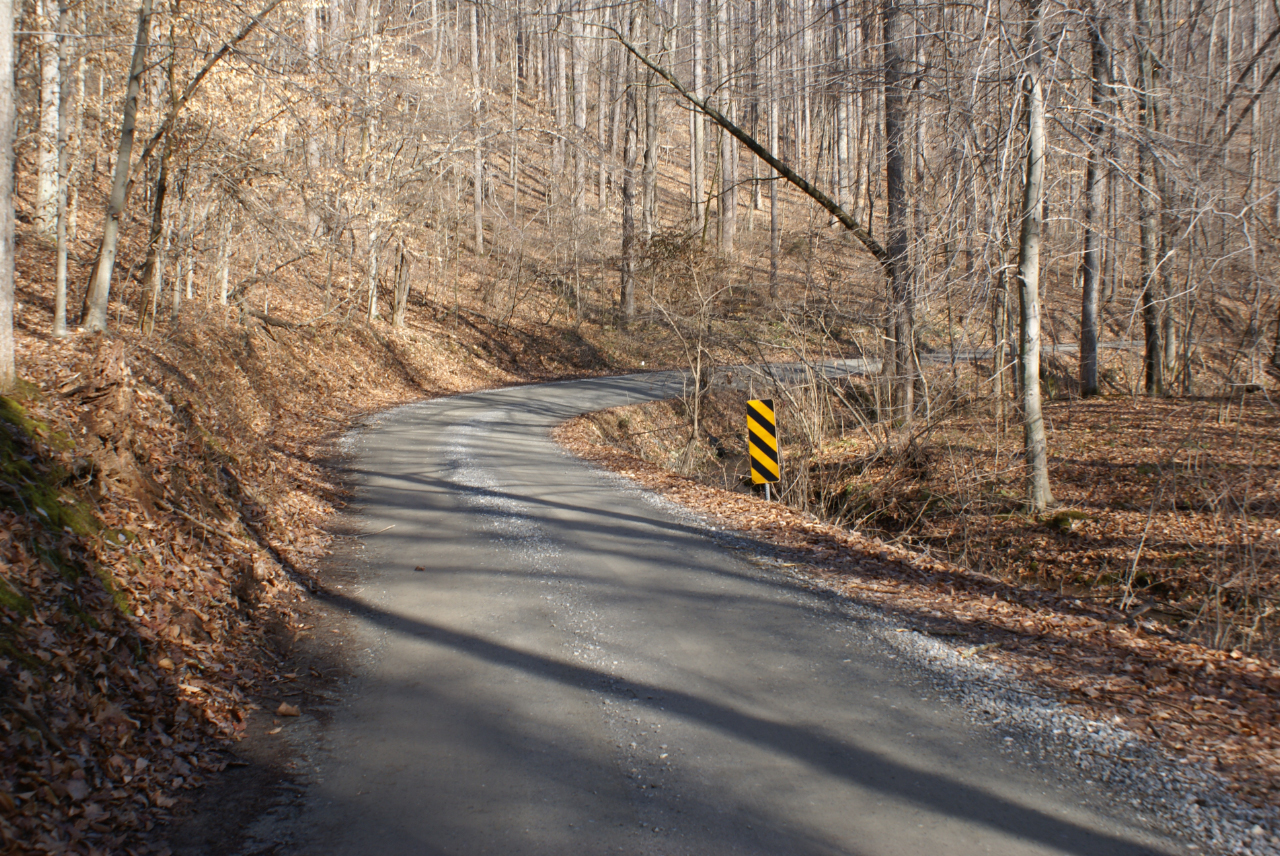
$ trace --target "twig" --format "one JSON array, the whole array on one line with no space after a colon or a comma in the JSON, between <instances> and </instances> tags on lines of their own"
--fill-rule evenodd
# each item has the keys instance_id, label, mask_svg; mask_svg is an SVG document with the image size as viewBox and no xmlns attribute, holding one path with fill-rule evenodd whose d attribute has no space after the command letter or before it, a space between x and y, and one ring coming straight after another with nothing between
<instances>
[{"instance_id":1,"label":"twig","mask_svg":"<svg viewBox=\"0 0 1280 856\"><path fill-rule=\"evenodd\" d=\"M221 537L234 545L251 552L257 552L260 548L207 523L173 506L161 498L157 498L153 501L161 507L179 516L204 530Z\"/></svg>"},{"instance_id":2,"label":"twig","mask_svg":"<svg viewBox=\"0 0 1280 856\"><path fill-rule=\"evenodd\" d=\"M39 733L49 743L60 752L66 752L66 747L43 719L33 712L8 701L3 700L4 706L21 717Z\"/></svg>"}]
</instances>

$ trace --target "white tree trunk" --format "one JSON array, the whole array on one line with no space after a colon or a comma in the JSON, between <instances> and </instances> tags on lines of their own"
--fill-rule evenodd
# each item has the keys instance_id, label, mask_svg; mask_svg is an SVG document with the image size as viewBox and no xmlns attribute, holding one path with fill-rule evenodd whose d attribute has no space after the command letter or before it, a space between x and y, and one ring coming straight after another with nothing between
<instances>
[{"instance_id":1,"label":"white tree trunk","mask_svg":"<svg viewBox=\"0 0 1280 856\"><path fill-rule=\"evenodd\" d=\"M727 257L733 254L737 228L737 201L736 142L730 134L722 131L720 137L720 193L718 214L720 223L720 251ZM731 121L735 121L733 90L733 63L731 21L728 2L720 2L718 10L717 22L719 75L720 79L722 114Z\"/></svg>"},{"instance_id":2,"label":"white tree trunk","mask_svg":"<svg viewBox=\"0 0 1280 856\"><path fill-rule=\"evenodd\" d=\"M55 286L55 306L51 335L58 337L67 336L66 315L67 290L68 232L69 132L70 128L71 74L69 24L71 18L66 0L60 3L58 24L59 34L59 76L60 82L57 136L56 259Z\"/></svg>"},{"instance_id":3,"label":"white tree trunk","mask_svg":"<svg viewBox=\"0 0 1280 856\"><path fill-rule=\"evenodd\" d=\"M585 207L587 162L586 156L587 90L587 57L586 46L581 24L576 14L571 20L572 45L573 117L574 169L572 195L573 209L580 214Z\"/></svg>"},{"instance_id":4,"label":"white tree trunk","mask_svg":"<svg viewBox=\"0 0 1280 856\"><path fill-rule=\"evenodd\" d=\"M229 293L229 273L231 249L232 218L228 215L223 221L222 233L220 239L215 275L219 302L223 306L228 305Z\"/></svg>"},{"instance_id":5,"label":"white tree trunk","mask_svg":"<svg viewBox=\"0 0 1280 856\"><path fill-rule=\"evenodd\" d=\"M0 0L0 393L9 393L16 384L14 331L14 211L12 203L15 117L14 64L14 13L12 0Z\"/></svg>"},{"instance_id":6,"label":"white tree trunk","mask_svg":"<svg viewBox=\"0 0 1280 856\"><path fill-rule=\"evenodd\" d=\"M40 128L37 157L38 184L34 226L40 236L51 241L55 239L57 219L59 175L58 162L59 94L59 39L56 33L58 26L56 0L43 0L40 4L40 67L41 71L40 98Z\"/></svg>"},{"instance_id":7,"label":"white tree trunk","mask_svg":"<svg viewBox=\"0 0 1280 856\"><path fill-rule=\"evenodd\" d=\"M483 105L480 84L479 55L479 22L477 6L473 3L470 8L470 18L473 140L474 225L475 252L477 256L484 254L484 163L480 122Z\"/></svg>"},{"instance_id":8,"label":"white tree trunk","mask_svg":"<svg viewBox=\"0 0 1280 856\"><path fill-rule=\"evenodd\" d=\"M1047 472L1047 439L1041 404L1040 379L1041 318L1039 293L1040 252L1044 201L1045 137L1045 107L1042 76L1041 0L1031 0L1032 20L1029 33L1026 80L1028 147L1021 213L1021 231L1018 260L1021 330L1019 362L1024 430L1024 444L1030 507L1032 511L1041 511L1054 503Z\"/></svg>"},{"instance_id":9,"label":"white tree trunk","mask_svg":"<svg viewBox=\"0 0 1280 856\"><path fill-rule=\"evenodd\" d=\"M702 114L694 110L690 113L691 129L691 158L690 189L694 231L701 234L706 224L705 178L706 124ZM695 0L689 4L692 21L692 32L693 94L700 99L705 99L705 84L703 22L703 12L700 4Z\"/></svg>"}]
</instances>

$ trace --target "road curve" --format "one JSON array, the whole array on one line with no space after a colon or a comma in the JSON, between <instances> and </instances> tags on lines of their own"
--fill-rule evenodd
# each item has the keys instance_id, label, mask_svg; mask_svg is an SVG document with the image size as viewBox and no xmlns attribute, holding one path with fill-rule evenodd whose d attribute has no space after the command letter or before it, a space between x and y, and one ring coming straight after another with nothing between
<instances>
[{"instance_id":1,"label":"road curve","mask_svg":"<svg viewBox=\"0 0 1280 856\"><path fill-rule=\"evenodd\" d=\"M1184 852L1179 844L1156 837L1073 774L1014 760L885 643L877 621L788 582L722 545L701 524L565 454L547 437L550 427L578 413L679 394L683 380L674 372L513 388L432 401L388 411L353 441L357 502L368 560L366 583L351 598L366 663L351 700L333 712L290 852L320 854L771 854L901 854L905 856L1170 854Z\"/></svg>"}]
</instances>

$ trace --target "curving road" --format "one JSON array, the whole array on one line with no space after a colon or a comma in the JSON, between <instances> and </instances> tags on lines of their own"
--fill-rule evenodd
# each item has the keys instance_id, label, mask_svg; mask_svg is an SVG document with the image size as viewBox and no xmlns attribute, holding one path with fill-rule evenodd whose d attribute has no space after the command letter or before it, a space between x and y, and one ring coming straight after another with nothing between
<instances>
[{"instance_id":1,"label":"curving road","mask_svg":"<svg viewBox=\"0 0 1280 856\"><path fill-rule=\"evenodd\" d=\"M578 413L679 394L681 375L658 373L515 388L433 401L389 411L355 441L359 509L369 558L367 581L357 596L360 649L370 652L353 699L334 713L291 853L328 854L796 854L1002 854L1173 854L1184 849L1150 833L1064 767L1030 766L930 688L925 676L884 640L883 623L776 576L669 507L565 455L547 438L550 427Z\"/></svg>"}]
</instances>

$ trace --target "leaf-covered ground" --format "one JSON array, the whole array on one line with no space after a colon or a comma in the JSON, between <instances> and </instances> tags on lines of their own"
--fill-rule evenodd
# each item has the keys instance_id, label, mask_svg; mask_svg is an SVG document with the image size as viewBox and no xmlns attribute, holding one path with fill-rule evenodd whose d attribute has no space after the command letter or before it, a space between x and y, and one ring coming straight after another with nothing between
<instances>
[{"instance_id":1,"label":"leaf-covered ground","mask_svg":"<svg viewBox=\"0 0 1280 856\"><path fill-rule=\"evenodd\" d=\"M724 486L727 472L711 463L715 485L679 475L668 468L685 462L682 440L654 440L676 419L662 406L620 408L576 420L559 429L558 439L575 453L628 476L735 529L784 550L822 584L857 601L874 604L924 632L954 639L978 656L999 660L1087 715L1119 723L1159 744L1181 762L1200 764L1223 775L1233 791L1252 802L1280 804L1280 662L1207 643L1163 616L1131 607L1122 611L1114 580L1072 590L1045 583L1046 567L1094 567L1104 549L1132 559L1144 532L1155 556L1171 556L1213 512L1211 508L1150 510L1152 492L1133 480L1159 477L1142 464L1173 433L1181 449L1190 447L1175 426L1180 419L1207 432L1195 458L1202 477L1179 495L1212 496L1238 490L1256 501L1244 519L1253 556L1275 555L1275 413L1253 404L1220 435L1213 407L1181 411L1178 402L1096 402L1072 417L1077 456L1064 452L1062 411L1056 411L1054 476L1060 498L1089 514L1065 526L1012 513L1010 500L949 517L940 515L929 530L946 547L958 543L954 528L967 525L967 560L986 555L983 570L972 570L940 556L940 548L922 553ZM1033 553L1043 558L1036 574L1018 573L1018 564ZM1116 444L1099 450L1087 444L1095 429ZM1261 573L1276 574L1275 560L1259 565ZM735 436L722 426L730 458ZM1009 490L1016 489L1015 466L1008 465ZM1108 531L1098 522L1119 515ZM874 485L875 468L860 470ZM883 464L882 482L894 465ZM976 436L973 427L955 436ZM1173 459L1185 471L1186 457ZM929 478L919 468L911 478Z\"/></svg>"}]
</instances>

